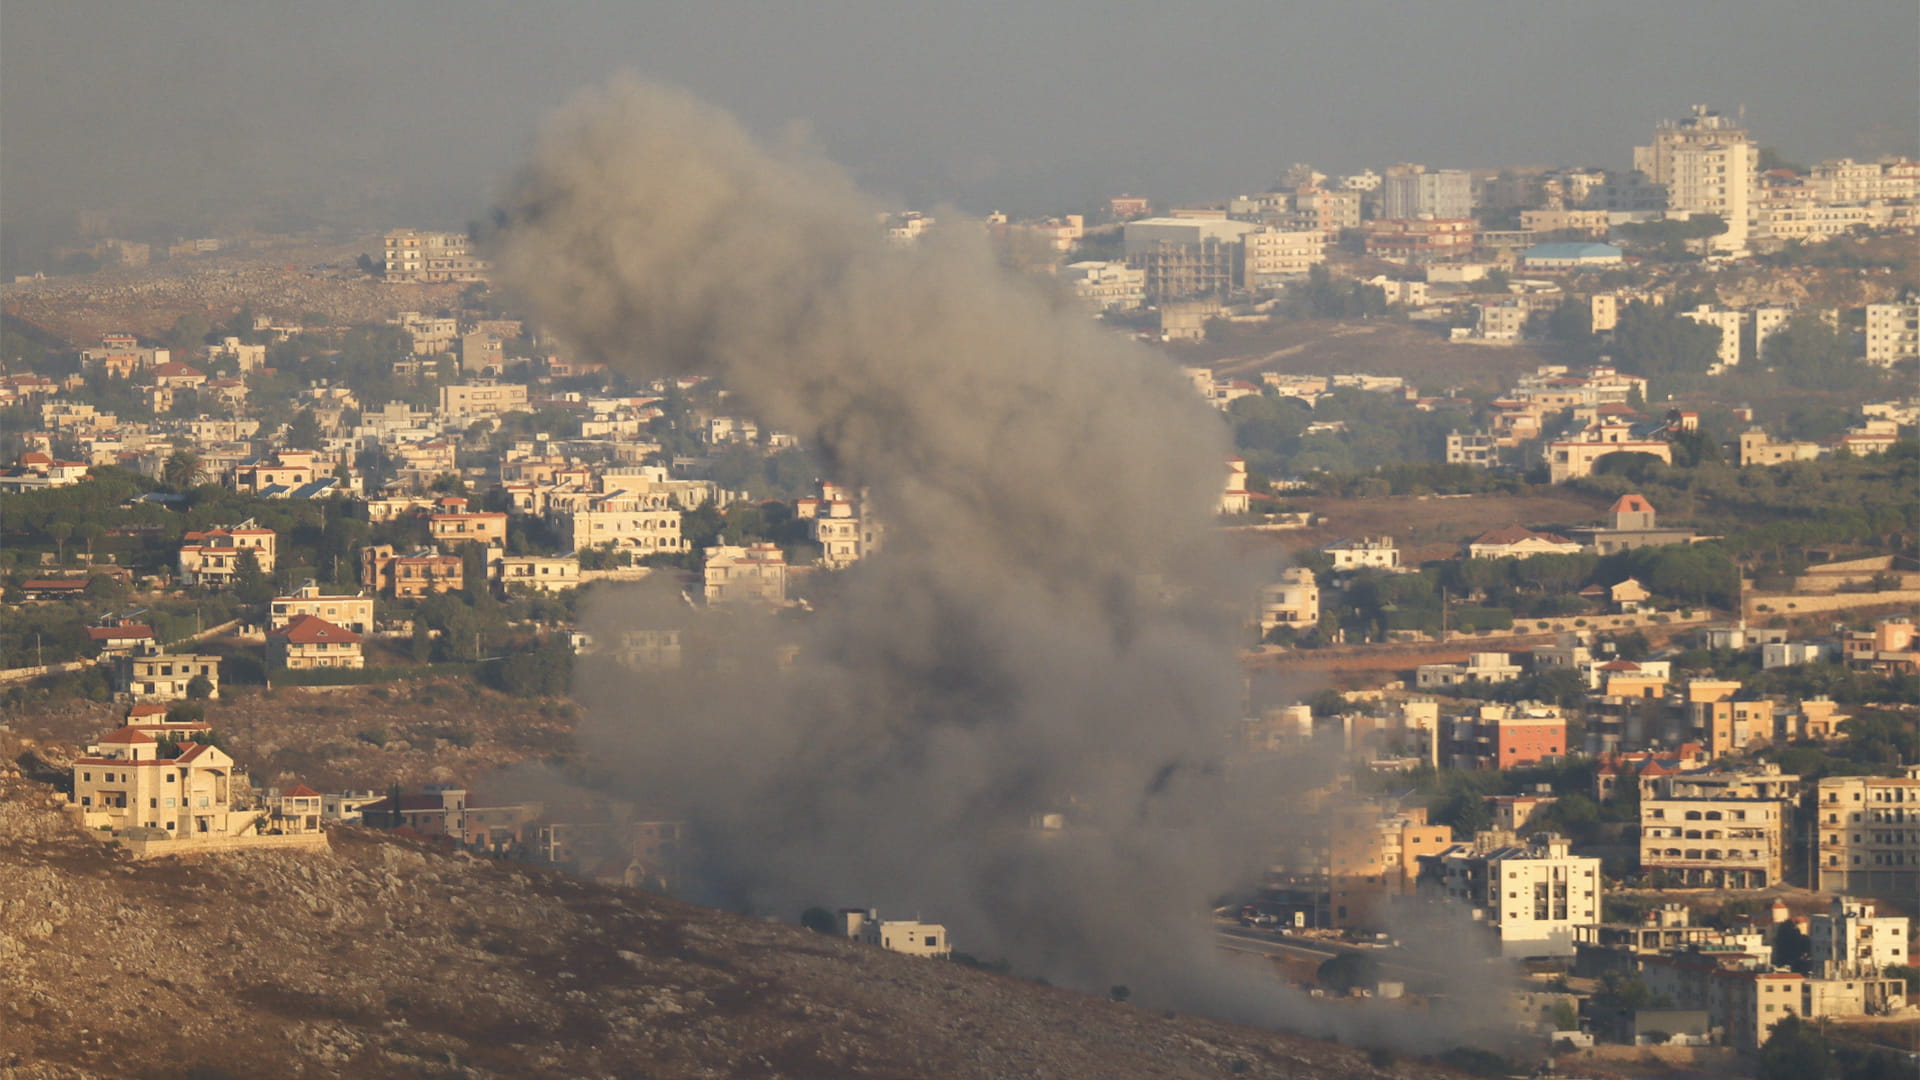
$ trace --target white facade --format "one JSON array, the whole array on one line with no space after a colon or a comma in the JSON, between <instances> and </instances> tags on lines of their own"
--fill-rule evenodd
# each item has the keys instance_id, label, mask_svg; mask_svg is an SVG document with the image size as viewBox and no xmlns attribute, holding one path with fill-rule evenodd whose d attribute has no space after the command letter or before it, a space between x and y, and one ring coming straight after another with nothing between
<instances>
[{"instance_id":1,"label":"white facade","mask_svg":"<svg viewBox=\"0 0 1920 1080\"><path fill-rule=\"evenodd\" d=\"M1544 833L1525 846L1486 847L1469 844L1456 844L1437 857L1446 899L1470 908L1474 916L1496 935L1502 957L1573 956L1575 928L1598 923L1603 891L1599 858L1571 856L1569 841Z\"/></svg>"},{"instance_id":2,"label":"white facade","mask_svg":"<svg viewBox=\"0 0 1920 1080\"><path fill-rule=\"evenodd\" d=\"M1304 631L1317 627L1320 617L1320 592L1312 571L1299 567L1292 567L1283 571L1279 582L1263 586L1260 592L1259 623L1262 634L1282 626L1291 627Z\"/></svg>"},{"instance_id":3,"label":"white facade","mask_svg":"<svg viewBox=\"0 0 1920 1080\"><path fill-rule=\"evenodd\" d=\"M1900 360L1920 357L1920 303L1866 305L1866 361L1889 367Z\"/></svg>"},{"instance_id":4,"label":"white facade","mask_svg":"<svg viewBox=\"0 0 1920 1080\"><path fill-rule=\"evenodd\" d=\"M904 920L881 920L876 909L843 909L840 913L844 935L860 942L915 956L932 957L948 957L952 951L950 938L944 925Z\"/></svg>"},{"instance_id":5,"label":"white facade","mask_svg":"<svg viewBox=\"0 0 1920 1080\"><path fill-rule=\"evenodd\" d=\"M1910 919L1900 916L1876 916L1874 903L1859 901L1850 901L1835 897L1830 913L1815 916L1810 920L1808 933L1814 976L1824 979L1879 976L1889 966L1907 964Z\"/></svg>"},{"instance_id":6,"label":"white facade","mask_svg":"<svg viewBox=\"0 0 1920 1080\"><path fill-rule=\"evenodd\" d=\"M1702 305L1693 310L1679 313L1682 317L1703 325L1717 329L1721 335L1716 350L1716 368L1728 368L1737 366L1741 359L1741 334L1748 317L1745 312L1715 309L1709 305Z\"/></svg>"},{"instance_id":7,"label":"white facade","mask_svg":"<svg viewBox=\"0 0 1920 1080\"><path fill-rule=\"evenodd\" d=\"M1736 120L1698 105L1687 118L1659 123L1652 145L1635 148L1634 165L1651 183L1666 187L1669 210L1686 214L1709 212L1725 220L1728 231L1710 240L1714 251L1744 252L1748 240L1750 199L1758 150Z\"/></svg>"}]
</instances>

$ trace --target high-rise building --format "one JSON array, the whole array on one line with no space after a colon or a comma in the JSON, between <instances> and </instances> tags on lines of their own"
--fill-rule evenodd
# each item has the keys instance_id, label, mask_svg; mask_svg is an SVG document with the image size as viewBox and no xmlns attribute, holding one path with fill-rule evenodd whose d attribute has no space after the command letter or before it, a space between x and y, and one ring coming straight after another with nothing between
<instances>
[{"instance_id":1,"label":"high-rise building","mask_svg":"<svg viewBox=\"0 0 1920 1080\"><path fill-rule=\"evenodd\" d=\"M1815 799L1816 863L1814 879L1808 883L1819 890L1847 895L1912 896L1920 885L1920 766L1909 766L1902 777L1828 777L1818 781Z\"/></svg>"},{"instance_id":2,"label":"high-rise building","mask_svg":"<svg viewBox=\"0 0 1920 1080\"><path fill-rule=\"evenodd\" d=\"M1868 362L1889 366L1903 359L1920 357L1920 302L1866 305L1866 348L1865 357Z\"/></svg>"},{"instance_id":3,"label":"high-rise building","mask_svg":"<svg viewBox=\"0 0 1920 1080\"><path fill-rule=\"evenodd\" d=\"M1414 171L1420 167L1395 167L1382 183L1382 217L1389 219L1411 219L1425 216L1437 219L1463 219L1473 217L1473 196L1471 176L1463 170Z\"/></svg>"},{"instance_id":4,"label":"high-rise building","mask_svg":"<svg viewBox=\"0 0 1920 1080\"><path fill-rule=\"evenodd\" d=\"M1719 215L1727 224L1727 231L1709 242L1715 251L1740 252L1747 248L1750 202L1758 151L1747 131L1736 120L1697 104L1687 118L1659 122L1651 145L1634 148L1634 165L1650 182L1667 187L1669 212Z\"/></svg>"}]
</instances>

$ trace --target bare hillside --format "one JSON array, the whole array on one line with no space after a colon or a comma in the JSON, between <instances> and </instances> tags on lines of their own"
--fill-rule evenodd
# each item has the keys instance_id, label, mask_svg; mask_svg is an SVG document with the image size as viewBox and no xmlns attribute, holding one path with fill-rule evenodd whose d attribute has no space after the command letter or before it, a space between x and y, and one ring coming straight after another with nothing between
<instances>
[{"instance_id":1,"label":"bare hillside","mask_svg":"<svg viewBox=\"0 0 1920 1080\"><path fill-rule=\"evenodd\" d=\"M1453 1075L1413 1061L1375 1067L1361 1050L1140 1009L943 962L907 958L794 928L441 851L357 829L336 830L328 854L247 853L134 862L74 830L56 808L58 797L14 763L36 757L22 738L0 733L0 1076L29 1080L104 1077L539 1077L1044 1078L1193 1077L1381 1078Z\"/></svg>"}]
</instances>

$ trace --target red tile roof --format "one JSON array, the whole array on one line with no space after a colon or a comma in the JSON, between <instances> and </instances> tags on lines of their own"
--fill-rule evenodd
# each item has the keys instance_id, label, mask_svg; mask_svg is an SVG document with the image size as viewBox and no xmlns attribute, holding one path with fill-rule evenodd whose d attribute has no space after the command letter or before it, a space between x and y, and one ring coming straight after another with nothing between
<instances>
[{"instance_id":1,"label":"red tile roof","mask_svg":"<svg viewBox=\"0 0 1920 1080\"><path fill-rule=\"evenodd\" d=\"M1624 494L1610 508L1609 513L1639 513L1652 512L1654 507L1642 496L1638 494Z\"/></svg>"},{"instance_id":2,"label":"red tile roof","mask_svg":"<svg viewBox=\"0 0 1920 1080\"><path fill-rule=\"evenodd\" d=\"M301 784L283 793L283 797L306 798L320 797L320 793L303 784Z\"/></svg>"},{"instance_id":3,"label":"red tile roof","mask_svg":"<svg viewBox=\"0 0 1920 1080\"><path fill-rule=\"evenodd\" d=\"M341 643L354 644L362 641L359 634L314 615L301 614L293 617L285 627L272 632L272 636L281 637L291 644Z\"/></svg>"},{"instance_id":4,"label":"red tile roof","mask_svg":"<svg viewBox=\"0 0 1920 1080\"><path fill-rule=\"evenodd\" d=\"M100 744L117 745L152 745L157 742L149 735L131 726L124 726L110 733L100 740Z\"/></svg>"}]
</instances>

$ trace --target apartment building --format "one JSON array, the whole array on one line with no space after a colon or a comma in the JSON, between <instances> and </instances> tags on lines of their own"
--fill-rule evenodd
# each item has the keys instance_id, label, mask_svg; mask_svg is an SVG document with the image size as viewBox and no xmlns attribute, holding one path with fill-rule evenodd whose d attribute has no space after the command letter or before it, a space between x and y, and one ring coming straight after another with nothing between
<instances>
[{"instance_id":1,"label":"apartment building","mask_svg":"<svg viewBox=\"0 0 1920 1080\"><path fill-rule=\"evenodd\" d=\"M1323 263L1326 259L1325 236L1318 230L1298 231L1262 226L1242 236L1243 252L1242 285L1249 290L1269 289L1306 276L1313 266Z\"/></svg>"},{"instance_id":2,"label":"apartment building","mask_svg":"<svg viewBox=\"0 0 1920 1080\"><path fill-rule=\"evenodd\" d=\"M649 509L594 509L564 510L549 515L560 533L567 537L568 547L575 552L609 546L642 554L680 553L690 549L681 532L682 511L663 507Z\"/></svg>"},{"instance_id":3,"label":"apartment building","mask_svg":"<svg viewBox=\"0 0 1920 1080\"><path fill-rule=\"evenodd\" d=\"M496 563L497 580L502 592L510 592L517 587L540 592L555 592L576 587L581 584L581 567L577 556L569 554L560 556L526 555L501 557Z\"/></svg>"},{"instance_id":4,"label":"apartment building","mask_svg":"<svg viewBox=\"0 0 1920 1080\"><path fill-rule=\"evenodd\" d=\"M1815 887L1840 894L1895 897L1920 895L1920 766L1907 766L1900 777L1831 777L1818 780L1814 795Z\"/></svg>"},{"instance_id":5,"label":"apartment building","mask_svg":"<svg viewBox=\"0 0 1920 1080\"><path fill-rule=\"evenodd\" d=\"M1668 212L1716 214L1727 223L1727 231L1709 241L1714 251L1733 253L1745 251L1748 242L1749 202L1754 183L1758 149L1736 119L1696 104L1688 117L1659 122L1651 145L1634 148L1634 167L1651 182L1666 187Z\"/></svg>"},{"instance_id":6,"label":"apartment building","mask_svg":"<svg viewBox=\"0 0 1920 1080\"><path fill-rule=\"evenodd\" d=\"M439 388L439 415L448 423L463 423L482 418L492 418L513 411L528 412L528 389L525 385L484 380L477 380L472 382L446 385Z\"/></svg>"},{"instance_id":7,"label":"apartment building","mask_svg":"<svg viewBox=\"0 0 1920 1080\"><path fill-rule=\"evenodd\" d=\"M1062 277L1077 296L1099 310L1110 311L1131 310L1142 305L1146 294L1146 271L1118 261L1082 261L1069 264L1062 269Z\"/></svg>"},{"instance_id":8,"label":"apartment building","mask_svg":"<svg viewBox=\"0 0 1920 1080\"><path fill-rule=\"evenodd\" d=\"M1599 858L1573 856L1567 839L1543 832L1521 846L1508 835L1489 831L1470 843L1455 844L1424 861L1423 888L1471 911L1474 920L1494 937L1499 955L1508 958L1575 955L1576 929L1600 922L1603 890Z\"/></svg>"},{"instance_id":9,"label":"apartment building","mask_svg":"<svg viewBox=\"0 0 1920 1080\"><path fill-rule=\"evenodd\" d=\"M1890 366L1903 360L1920 357L1920 302L1866 305L1866 361L1884 366Z\"/></svg>"},{"instance_id":10,"label":"apartment building","mask_svg":"<svg viewBox=\"0 0 1920 1080\"><path fill-rule=\"evenodd\" d=\"M1679 313L1681 317L1702 325L1716 329L1720 335L1716 350L1716 368L1730 368L1738 365L1742 357L1742 332L1748 321L1748 316L1745 312L1715 309L1710 305L1703 304L1693 310Z\"/></svg>"},{"instance_id":11,"label":"apartment building","mask_svg":"<svg viewBox=\"0 0 1920 1080\"><path fill-rule=\"evenodd\" d=\"M485 281L488 263L468 251L468 239L465 234L399 229L386 233L383 239L384 280L391 283L432 283Z\"/></svg>"},{"instance_id":12,"label":"apartment building","mask_svg":"<svg viewBox=\"0 0 1920 1080\"><path fill-rule=\"evenodd\" d=\"M328 595L323 593L316 582L308 580L292 594L273 598L269 605L269 630L278 630L287 626L294 618L304 615L324 619L356 634L365 635L373 632L375 604L373 597L360 593L352 595Z\"/></svg>"},{"instance_id":13,"label":"apartment building","mask_svg":"<svg viewBox=\"0 0 1920 1080\"><path fill-rule=\"evenodd\" d=\"M784 553L778 546L770 543L757 543L743 547L724 545L705 549L704 589L706 602L711 605L748 601L782 604L786 602L787 566Z\"/></svg>"},{"instance_id":14,"label":"apartment building","mask_svg":"<svg viewBox=\"0 0 1920 1080\"><path fill-rule=\"evenodd\" d=\"M1642 795L1640 857L1642 873L1663 874L1682 887L1763 888L1780 883L1784 876L1784 860L1792 802L1784 797L1735 796L1685 792L1691 790L1683 785L1677 790L1665 786L1652 797Z\"/></svg>"},{"instance_id":15,"label":"apartment building","mask_svg":"<svg viewBox=\"0 0 1920 1080\"><path fill-rule=\"evenodd\" d=\"M398 554L392 545L367 545L361 549L360 584L375 593L405 599L459 590L465 587L463 557L424 550L404 555Z\"/></svg>"},{"instance_id":16,"label":"apartment building","mask_svg":"<svg viewBox=\"0 0 1920 1080\"><path fill-rule=\"evenodd\" d=\"M432 541L443 553L455 553L465 543L478 543L488 547L504 547L506 543L508 515L502 512L452 512L431 514L429 518L429 530Z\"/></svg>"},{"instance_id":17,"label":"apartment building","mask_svg":"<svg viewBox=\"0 0 1920 1080\"><path fill-rule=\"evenodd\" d=\"M1166 218L1132 220L1123 227L1123 247L1127 266L1142 271L1145 301L1155 303L1192 297L1227 294L1241 284L1244 248L1241 239L1256 228L1253 224L1219 218Z\"/></svg>"},{"instance_id":18,"label":"apartment building","mask_svg":"<svg viewBox=\"0 0 1920 1080\"><path fill-rule=\"evenodd\" d=\"M1415 893L1423 858L1438 854L1452 842L1450 827L1430 824L1424 806L1403 806L1387 801L1360 800L1343 793L1299 816L1272 857L1262 899L1267 907L1277 910L1284 926L1338 929L1387 926L1390 920L1390 904Z\"/></svg>"},{"instance_id":19,"label":"apartment building","mask_svg":"<svg viewBox=\"0 0 1920 1080\"><path fill-rule=\"evenodd\" d=\"M1263 586L1260 590L1257 615L1260 631L1263 635L1279 627L1289 627L1304 632L1317 627L1321 615L1320 591L1312 571L1299 567L1291 567L1282 571L1279 581Z\"/></svg>"},{"instance_id":20,"label":"apartment building","mask_svg":"<svg viewBox=\"0 0 1920 1080\"><path fill-rule=\"evenodd\" d=\"M268 633L268 657L270 666L292 670L307 670L325 668L361 669L364 664L361 635L314 615L300 614L294 616L283 626Z\"/></svg>"},{"instance_id":21,"label":"apartment building","mask_svg":"<svg viewBox=\"0 0 1920 1080\"><path fill-rule=\"evenodd\" d=\"M1420 166L1396 166L1389 169L1381 184L1381 217L1388 219L1414 219L1424 217L1435 219L1464 219L1473 217L1474 204L1472 178L1465 170L1426 170Z\"/></svg>"},{"instance_id":22,"label":"apartment building","mask_svg":"<svg viewBox=\"0 0 1920 1080\"><path fill-rule=\"evenodd\" d=\"M155 644L147 643L113 657L115 691L137 702L159 702L189 699L195 678L204 679L210 687L208 697L219 697L219 656L161 652Z\"/></svg>"}]
</instances>

